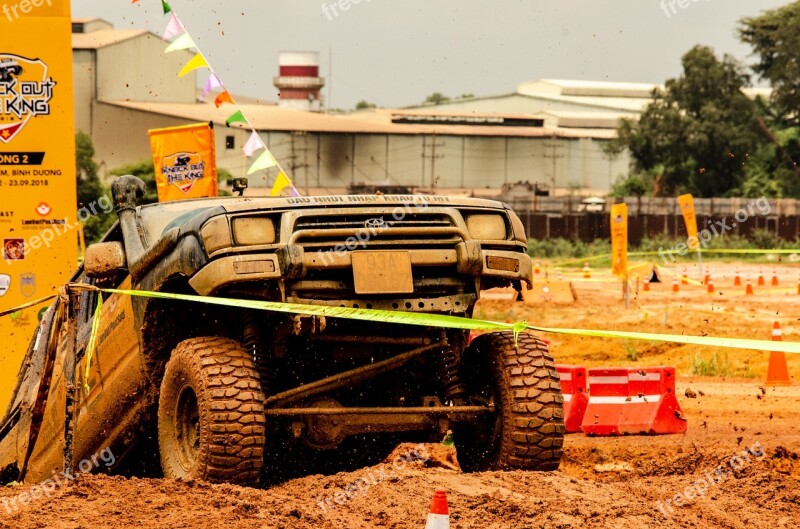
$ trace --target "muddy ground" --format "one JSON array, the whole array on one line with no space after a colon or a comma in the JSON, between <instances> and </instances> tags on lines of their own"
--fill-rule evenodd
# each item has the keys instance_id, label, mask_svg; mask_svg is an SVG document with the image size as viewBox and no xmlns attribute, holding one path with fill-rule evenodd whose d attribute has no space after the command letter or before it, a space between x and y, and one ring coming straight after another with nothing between
<instances>
[{"instance_id":1,"label":"muddy ground","mask_svg":"<svg viewBox=\"0 0 800 529\"><path fill-rule=\"evenodd\" d=\"M797 527L800 516L800 386L766 387L763 383L769 353L549 335L557 362L591 365L676 365L679 375L677 392L689 425L685 435L650 437L590 438L579 434L567 436L561 469L552 473L500 472L465 474L458 469L456 454L441 445L425 445L429 463L398 459L416 448L402 445L385 463L356 472L302 477L264 490L192 482L85 475L73 484L55 487L49 497L29 498L38 491L30 485L0 489L0 528L96 528L105 527L180 528L228 527L233 528L422 528L434 489L447 490L453 528L692 527L708 528ZM800 297L796 292L800 266L784 264L778 267L780 286L756 288L755 296L744 296L744 287L732 287L735 269L757 281L759 265L726 264L712 266L716 293L709 294L699 285L682 285L680 294L671 293L671 280L633 296L630 309L624 309L618 284L596 270L591 281L583 281L575 271L564 271L565 279L573 279L579 299L576 303L482 303L479 316L496 319L523 319L540 325L615 329L769 339L773 321L781 321L785 340L800 341ZM800 381L800 360L789 358L790 373ZM769 283L773 265L761 265ZM685 495L681 506L674 505L678 493ZM694 372L716 375L699 377Z\"/></svg>"}]
</instances>

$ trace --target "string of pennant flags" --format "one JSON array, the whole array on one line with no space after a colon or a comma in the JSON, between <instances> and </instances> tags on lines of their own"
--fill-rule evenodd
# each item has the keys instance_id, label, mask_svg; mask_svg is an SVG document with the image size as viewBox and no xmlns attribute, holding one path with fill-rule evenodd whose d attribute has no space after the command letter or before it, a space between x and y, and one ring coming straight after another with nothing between
<instances>
[{"instance_id":1,"label":"string of pennant flags","mask_svg":"<svg viewBox=\"0 0 800 529\"><path fill-rule=\"evenodd\" d=\"M215 107L218 108L227 103L237 108L226 120L226 126L230 127L238 122L241 127L251 130L250 134L242 149L248 159L255 157L246 174L250 175L258 171L276 168L278 172L271 191L271 196L280 196L287 188L291 196L300 196L289 176L264 143L255 128L243 112L216 72L211 66L202 52L198 47L177 14L166 0L161 0L164 15L169 15L169 20L162 37L171 43L165 48L165 53L183 50L195 51L195 55L183 66L177 76L182 77L196 70L203 69L208 70L208 76L202 92L203 101L213 92L217 92L214 101ZM141 0L132 0L133 5Z\"/></svg>"}]
</instances>

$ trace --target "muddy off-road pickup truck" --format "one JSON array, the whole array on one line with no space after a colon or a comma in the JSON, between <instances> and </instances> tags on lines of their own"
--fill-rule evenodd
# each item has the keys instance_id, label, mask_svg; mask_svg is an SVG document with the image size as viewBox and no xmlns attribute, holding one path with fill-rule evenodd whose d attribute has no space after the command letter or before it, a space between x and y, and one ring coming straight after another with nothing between
<instances>
[{"instance_id":1,"label":"muddy off-road pickup truck","mask_svg":"<svg viewBox=\"0 0 800 529\"><path fill-rule=\"evenodd\" d=\"M63 296L45 313L28 350L11 403L0 425L0 481L45 479L71 459L77 461L109 448L124 467L135 468L148 453L167 478L195 478L252 485L273 480L290 466L304 474L326 465L362 465L382 460L399 441L438 441L451 430L460 464L467 471L502 469L554 470L559 466L564 430L559 380L546 344L531 335L500 332L480 335L469 343L468 331L270 312L180 300L156 299L75 289L67 302ZM111 186L119 220L100 243L90 246L73 282L101 287L339 307L470 316L483 289L512 286L519 290L532 276L523 227L516 214L500 202L440 196L335 196L280 198L227 197L138 206L145 184L134 177L121 177ZM98 296L104 297L93 355L86 352Z\"/></svg>"}]
</instances>

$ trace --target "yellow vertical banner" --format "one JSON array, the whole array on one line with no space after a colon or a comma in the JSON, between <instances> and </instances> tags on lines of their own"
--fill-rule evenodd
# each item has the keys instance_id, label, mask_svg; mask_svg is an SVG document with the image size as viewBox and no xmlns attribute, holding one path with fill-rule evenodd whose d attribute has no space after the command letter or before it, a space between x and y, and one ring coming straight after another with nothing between
<instances>
[{"instance_id":1,"label":"yellow vertical banner","mask_svg":"<svg viewBox=\"0 0 800 529\"><path fill-rule=\"evenodd\" d=\"M50 294L67 282L77 263L77 213L70 4L68 0L31 0L4 4L0 16L0 245L0 312ZM0 415L4 415L24 356L35 330L42 305L18 312L0 321Z\"/></svg>"},{"instance_id":2,"label":"yellow vertical banner","mask_svg":"<svg viewBox=\"0 0 800 529\"><path fill-rule=\"evenodd\" d=\"M684 218L688 236L687 243L690 249L695 250L699 249L699 243L698 232L695 209L693 202L693 198L691 194L685 194L678 197L678 201Z\"/></svg>"},{"instance_id":3,"label":"yellow vertical banner","mask_svg":"<svg viewBox=\"0 0 800 529\"><path fill-rule=\"evenodd\" d=\"M618 277L625 279L627 278L628 259L628 212L626 203L622 203L613 205L610 214L610 227L612 247L612 273Z\"/></svg>"},{"instance_id":4,"label":"yellow vertical banner","mask_svg":"<svg viewBox=\"0 0 800 529\"><path fill-rule=\"evenodd\" d=\"M218 185L216 164L214 132L210 123L200 123L183 126L148 130L153 158L159 202L206 197L214 197L218 195Z\"/></svg>"}]
</instances>

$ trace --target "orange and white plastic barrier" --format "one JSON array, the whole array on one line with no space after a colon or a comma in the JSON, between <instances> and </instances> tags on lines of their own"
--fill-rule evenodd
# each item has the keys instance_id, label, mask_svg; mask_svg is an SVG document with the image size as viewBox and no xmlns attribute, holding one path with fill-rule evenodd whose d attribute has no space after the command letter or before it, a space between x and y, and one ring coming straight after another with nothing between
<instances>
[{"instance_id":1,"label":"orange and white plastic barrier","mask_svg":"<svg viewBox=\"0 0 800 529\"><path fill-rule=\"evenodd\" d=\"M588 370L589 398L581 429L588 435L605 436L647 434L653 435L682 433L686 431L687 426L675 393L675 367L649 367L647 368L594 368Z\"/></svg>"},{"instance_id":2,"label":"orange and white plastic barrier","mask_svg":"<svg viewBox=\"0 0 800 529\"><path fill-rule=\"evenodd\" d=\"M581 431L581 427L588 403L587 368L582 366L566 365L555 365L560 378L561 389L564 400L564 418L565 428L567 433L575 433Z\"/></svg>"}]
</instances>

